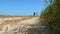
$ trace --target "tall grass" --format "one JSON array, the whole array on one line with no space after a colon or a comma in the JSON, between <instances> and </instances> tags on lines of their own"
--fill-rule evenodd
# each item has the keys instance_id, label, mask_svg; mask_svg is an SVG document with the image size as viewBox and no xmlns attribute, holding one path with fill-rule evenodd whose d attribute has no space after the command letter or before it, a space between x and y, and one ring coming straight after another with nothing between
<instances>
[{"instance_id":1,"label":"tall grass","mask_svg":"<svg viewBox=\"0 0 60 34\"><path fill-rule=\"evenodd\" d=\"M45 19L45 20L48 24L45 26L49 27L50 31L57 31L57 34L59 34L60 30L60 0L54 0L53 4L49 3L51 4L46 8L44 8L46 9L42 12L41 17Z\"/></svg>"}]
</instances>

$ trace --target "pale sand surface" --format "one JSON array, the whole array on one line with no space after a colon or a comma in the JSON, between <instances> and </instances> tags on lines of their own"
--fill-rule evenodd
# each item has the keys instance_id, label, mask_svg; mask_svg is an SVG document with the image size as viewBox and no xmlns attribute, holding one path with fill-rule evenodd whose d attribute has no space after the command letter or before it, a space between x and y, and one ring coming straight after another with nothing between
<instances>
[{"instance_id":1,"label":"pale sand surface","mask_svg":"<svg viewBox=\"0 0 60 34\"><path fill-rule=\"evenodd\" d=\"M29 25L33 25L39 23L39 17L9 17L7 18L0 18L0 34L15 34L16 31L17 33L20 32L18 33L21 34L23 33L18 31L20 30L18 29L22 29L21 28L25 30L25 27L27 29L32 28L34 28Z\"/></svg>"}]
</instances>

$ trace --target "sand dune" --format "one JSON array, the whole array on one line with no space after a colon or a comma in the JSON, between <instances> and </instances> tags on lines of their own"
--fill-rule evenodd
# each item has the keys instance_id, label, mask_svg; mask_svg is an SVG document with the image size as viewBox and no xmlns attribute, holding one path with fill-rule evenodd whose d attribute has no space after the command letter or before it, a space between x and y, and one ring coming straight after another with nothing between
<instances>
[{"instance_id":1,"label":"sand dune","mask_svg":"<svg viewBox=\"0 0 60 34\"><path fill-rule=\"evenodd\" d=\"M24 29L22 30L26 31L26 29L32 28L34 28L29 25L33 25L36 24L40 21L38 21L39 17L13 17L15 18L10 17L8 18L0 18L0 34L15 34L13 33L17 34L14 32L20 33L18 34L22 34L22 32L20 30Z\"/></svg>"}]
</instances>

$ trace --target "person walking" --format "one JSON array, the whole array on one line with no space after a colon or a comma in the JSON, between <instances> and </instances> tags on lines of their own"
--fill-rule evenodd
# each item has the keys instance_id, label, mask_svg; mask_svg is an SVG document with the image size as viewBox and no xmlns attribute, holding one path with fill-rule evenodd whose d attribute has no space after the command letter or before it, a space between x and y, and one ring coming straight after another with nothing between
<instances>
[{"instance_id":1,"label":"person walking","mask_svg":"<svg viewBox=\"0 0 60 34\"><path fill-rule=\"evenodd\" d=\"M38 16L38 13L36 11L36 16Z\"/></svg>"},{"instance_id":2,"label":"person walking","mask_svg":"<svg viewBox=\"0 0 60 34\"><path fill-rule=\"evenodd\" d=\"M34 11L34 15L35 17L35 13Z\"/></svg>"}]
</instances>

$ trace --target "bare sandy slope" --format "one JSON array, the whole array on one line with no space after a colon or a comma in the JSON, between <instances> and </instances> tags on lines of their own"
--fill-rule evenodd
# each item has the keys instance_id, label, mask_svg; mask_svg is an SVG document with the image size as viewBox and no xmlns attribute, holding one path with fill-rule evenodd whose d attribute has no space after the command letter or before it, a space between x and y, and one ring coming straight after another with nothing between
<instances>
[{"instance_id":1,"label":"bare sandy slope","mask_svg":"<svg viewBox=\"0 0 60 34\"><path fill-rule=\"evenodd\" d=\"M0 34L22 34L22 31L19 31L23 29L25 32L26 29L33 28L29 25L33 25L38 23L39 21L39 17L10 17L6 18L0 18Z\"/></svg>"}]
</instances>

